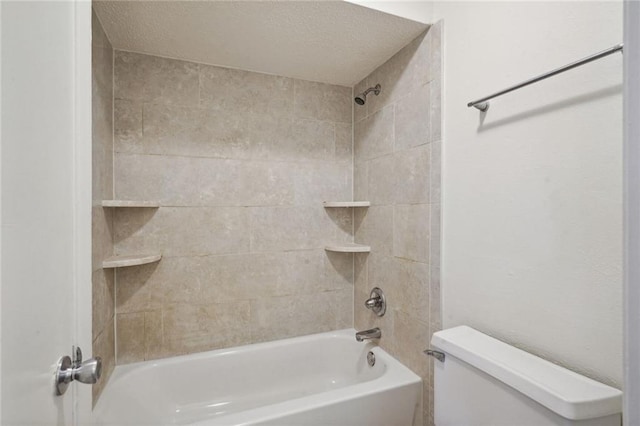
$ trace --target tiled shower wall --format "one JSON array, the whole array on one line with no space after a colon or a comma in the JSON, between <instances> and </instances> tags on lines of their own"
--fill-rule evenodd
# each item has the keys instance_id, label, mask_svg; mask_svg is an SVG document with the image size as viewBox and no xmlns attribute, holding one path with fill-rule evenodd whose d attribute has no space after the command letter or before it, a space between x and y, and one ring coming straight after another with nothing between
<instances>
[{"instance_id":1,"label":"tiled shower wall","mask_svg":"<svg viewBox=\"0 0 640 426\"><path fill-rule=\"evenodd\" d=\"M441 327L439 279L440 249L440 151L441 23L435 25L374 71L354 88L357 93L380 82L383 91L378 97L369 95L366 105L354 109L354 199L371 200L371 208L356 211L354 222L356 243L371 245L371 253L355 255L355 325L357 329L380 327L382 331L381 346L423 378L422 418L416 419L415 425L433 425L432 408L433 387L432 376L433 361L421 352L428 347L431 334ZM382 318L362 306L372 288L381 287L387 296L388 310Z\"/></svg>"},{"instance_id":2,"label":"tiled shower wall","mask_svg":"<svg viewBox=\"0 0 640 426\"><path fill-rule=\"evenodd\" d=\"M127 363L350 327L353 319L353 255L324 252L326 242L353 241L351 212L346 209L323 209L322 200L352 200L352 88L348 88L120 51L116 51L114 64L115 194L118 199L160 201L159 209L116 209L114 216L114 254L163 253L160 263L119 269L116 278L116 310L117 364Z\"/></svg>"},{"instance_id":3,"label":"tiled shower wall","mask_svg":"<svg viewBox=\"0 0 640 426\"><path fill-rule=\"evenodd\" d=\"M92 19L92 174L92 338L92 354L101 356L103 360L103 377L93 388L94 402L106 384L115 365L114 306L114 270L102 270L102 261L113 254L112 227L112 212L108 209L103 209L101 203L103 199L111 199L113 194L113 73L113 50L94 12Z\"/></svg>"}]
</instances>

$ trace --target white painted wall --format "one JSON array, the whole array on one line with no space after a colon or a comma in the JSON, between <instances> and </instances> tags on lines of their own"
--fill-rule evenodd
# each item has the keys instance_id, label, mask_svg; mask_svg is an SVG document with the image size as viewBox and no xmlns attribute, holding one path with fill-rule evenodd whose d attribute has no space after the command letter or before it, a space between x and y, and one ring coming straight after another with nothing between
<instances>
[{"instance_id":1,"label":"white painted wall","mask_svg":"<svg viewBox=\"0 0 640 426\"><path fill-rule=\"evenodd\" d=\"M622 55L615 55L494 100L484 120L478 110L466 108L466 102L622 42L622 3L562 2L444 3L435 4L434 17L445 19L445 103L443 263L443 326L469 325L607 383L621 385L622 370Z\"/></svg>"},{"instance_id":2,"label":"white painted wall","mask_svg":"<svg viewBox=\"0 0 640 426\"><path fill-rule=\"evenodd\" d=\"M638 219L640 215L640 82L637 77L640 73L640 2L633 0L625 0L625 41L624 69L625 89L624 109L625 117L624 168L625 218L625 291L624 296L625 316L624 409L623 415L626 426L640 424L640 406L637 402L640 397L640 223Z\"/></svg>"},{"instance_id":3,"label":"white painted wall","mask_svg":"<svg viewBox=\"0 0 640 426\"><path fill-rule=\"evenodd\" d=\"M436 2L430 18L424 4L415 4L413 17L404 4L396 11L411 19L444 19L443 262L442 266L443 318L444 327L466 324L604 382L621 386L622 374L622 56L615 55L497 99L485 117L465 103L515 83L622 42L622 2Z\"/></svg>"}]
</instances>

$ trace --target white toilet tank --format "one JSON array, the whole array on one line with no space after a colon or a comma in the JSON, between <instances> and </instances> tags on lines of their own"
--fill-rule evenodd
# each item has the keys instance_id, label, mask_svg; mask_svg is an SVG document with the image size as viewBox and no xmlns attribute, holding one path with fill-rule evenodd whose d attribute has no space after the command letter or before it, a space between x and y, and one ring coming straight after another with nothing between
<instances>
[{"instance_id":1,"label":"white toilet tank","mask_svg":"<svg viewBox=\"0 0 640 426\"><path fill-rule=\"evenodd\" d=\"M547 425L596 426L621 426L622 398L621 391L580 375L509 345L466 326L461 326L434 333L431 343L433 347L446 354L443 363L434 359L434 405L436 426L543 426Z\"/></svg>"}]
</instances>

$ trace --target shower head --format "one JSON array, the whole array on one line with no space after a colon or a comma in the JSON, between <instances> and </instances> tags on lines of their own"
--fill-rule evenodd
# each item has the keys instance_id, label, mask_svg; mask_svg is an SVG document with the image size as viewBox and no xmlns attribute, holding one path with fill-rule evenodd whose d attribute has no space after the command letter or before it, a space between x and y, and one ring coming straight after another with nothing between
<instances>
[{"instance_id":1,"label":"shower head","mask_svg":"<svg viewBox=\"0 0 640 426\"><path fill-rule=\"evenodd\" d=\"M376 96L380 93L381 89L381 85L377 84L375 87L371 87L359 94L354 98L355 103L359 105L364 105L366 101L367 94L373 91Z\"/></svg>"}]
</instances>

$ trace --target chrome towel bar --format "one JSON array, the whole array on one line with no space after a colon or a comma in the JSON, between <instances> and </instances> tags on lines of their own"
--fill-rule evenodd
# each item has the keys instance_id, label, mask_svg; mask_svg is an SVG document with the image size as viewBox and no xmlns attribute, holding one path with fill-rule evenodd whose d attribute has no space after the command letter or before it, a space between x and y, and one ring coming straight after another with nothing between
<instances>
[{"instance_id":1,"label":"chrome towel bar","mask_svg":"<svg viewBox=\"0 0 640 426\"><path fill-rule=\"evenodd\" d=\"M588 63L610 55L619 51L623 52L623 44L621 43L603 51L597 53L561 67L520 83L503 90L477 100L468 103L467 107L474 107L481 111L486 111L489 106L489 100L513 91L548 78Z\"/></svg>"}]
</instances>

